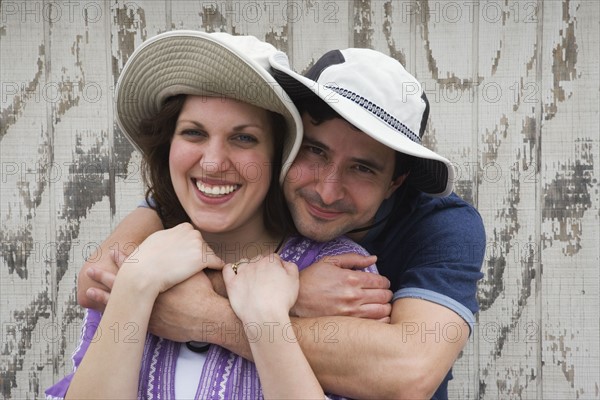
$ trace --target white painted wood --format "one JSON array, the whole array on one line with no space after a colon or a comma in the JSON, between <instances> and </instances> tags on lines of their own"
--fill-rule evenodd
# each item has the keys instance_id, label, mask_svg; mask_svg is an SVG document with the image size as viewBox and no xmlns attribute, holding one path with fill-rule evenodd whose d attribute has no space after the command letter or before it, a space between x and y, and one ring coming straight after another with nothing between
<instances>
[{"instance_id":1,"label":"white painted wood","mask_svg":"<svg viewBox=\"0 0 600 400\"><path fill-rule=\"evenodd\" d=\"M0 393L7 398L40 398L44 388L71 369L69 357L77 344L82 310L76 305L74 288L78 270L89 253L143 197L138 157L113 123L113 90L118 74L134 48L148 38L169 29L194 29L252 34L288 52L294 68L303 72L327 50L354 46L373 48L396 57L424 83L432 108L426 144L453 160L458 170L457 191L480 209L486 227L488 248L480 290L482 308L475 331L455 368L449 394L456 399L497 398L600 399L600 245L600 164L599 90L600 4L587 0L549 1L495 0L470 2L357 0L349 1L184 1L174 0L54 2L46 1L1 1L0 6L0 372Z\"/></svg>"}]
</instances>

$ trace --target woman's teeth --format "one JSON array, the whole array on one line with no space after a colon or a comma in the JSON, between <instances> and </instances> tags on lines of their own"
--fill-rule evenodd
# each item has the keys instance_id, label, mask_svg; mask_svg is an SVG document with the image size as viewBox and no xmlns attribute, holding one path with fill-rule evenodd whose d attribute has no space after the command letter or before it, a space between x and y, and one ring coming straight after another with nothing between
<instances>
[{"instance_id":1,"label":"woman's teeth","mask_svg":"<svg viewBox=\"0 0 600 400\"><path fill-rule=\"evenodd\" d=\"M209 186L205 185L199 181L196 181L196 185L199 191L208 196L219 196L226 195L236 190L238 185L215 185Z\"/></svg>"}]
</instances>

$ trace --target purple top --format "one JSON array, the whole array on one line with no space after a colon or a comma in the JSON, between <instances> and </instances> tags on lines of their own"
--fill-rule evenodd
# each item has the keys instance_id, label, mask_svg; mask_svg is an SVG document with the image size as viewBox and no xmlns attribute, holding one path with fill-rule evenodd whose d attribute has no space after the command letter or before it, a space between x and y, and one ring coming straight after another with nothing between
<instances>
[{"instance_id":1,"label":"purple top","mask_svg":"<svg viewBox=\"0 0 600 400\"><path fill-rule=\"evenodd\" d=\"M262 399L263 395L255 364L217 345L211 345L201 374L195 398L204 399ZM155 336L148 332L141 364L138 399L175 399L175 369L181 344ZM301 237L294 237L287 241L281 253L281 259L296 263L301 270L326 256L349 253L368 254L364 249L347 238L343 237L324 243L317 242ZM81 341L73 356L74 368L73 372L46 390L46 399L63 399L71 382L73 376L90 344L94 339L102 315L94 310L87 310L82 329ZM366 271L378 273L374 265L366 269ZM336 396L328 395L332 398L340 398Z\"/></svg>"}]
</instances>

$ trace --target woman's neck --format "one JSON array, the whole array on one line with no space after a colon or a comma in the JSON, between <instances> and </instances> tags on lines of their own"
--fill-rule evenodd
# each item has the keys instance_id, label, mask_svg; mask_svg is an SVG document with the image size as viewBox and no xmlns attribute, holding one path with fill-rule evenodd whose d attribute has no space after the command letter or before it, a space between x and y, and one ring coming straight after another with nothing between
<instances>
[{"instance_id":1,"label":"woman's neck","mask_svg":"<svg viewBox=\"0 0 600 400\"><path fill-rule=\"evenodd\" d=\"M203 238L214 252L226 263L232 263L244 258L251 259L258 256L264 256L275 252L283 237L273 234L263 227L259 230L255 229L250 232L243 230L236 232L218 233L202 232Z\"/></svg>"}]
</instances>

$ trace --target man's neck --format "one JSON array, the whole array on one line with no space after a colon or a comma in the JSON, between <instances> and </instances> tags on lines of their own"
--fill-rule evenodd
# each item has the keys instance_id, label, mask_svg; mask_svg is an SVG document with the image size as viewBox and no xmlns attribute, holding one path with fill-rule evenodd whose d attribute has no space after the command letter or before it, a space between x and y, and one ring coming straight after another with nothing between
<instances>
[{"instance_id":1,"label":"man's neck","mask_svg":"<svg viewBox=\"0 0 600 400\"><path fill-rule=\"evenodd\" d=\"M358 243L360 243L366 236L369 231L370 230L366 230L364 231L352 233L347 233L346 236L352 240Z\"/></svg>"}]
</instances>

